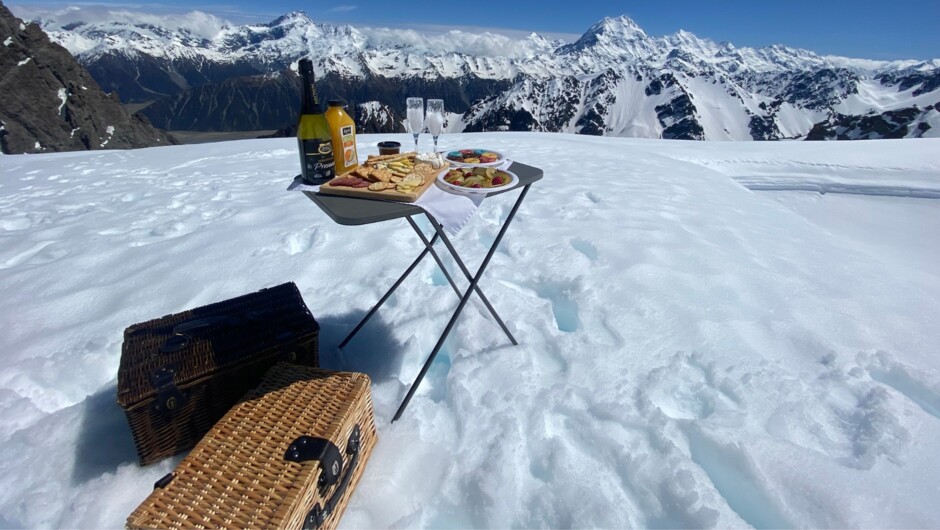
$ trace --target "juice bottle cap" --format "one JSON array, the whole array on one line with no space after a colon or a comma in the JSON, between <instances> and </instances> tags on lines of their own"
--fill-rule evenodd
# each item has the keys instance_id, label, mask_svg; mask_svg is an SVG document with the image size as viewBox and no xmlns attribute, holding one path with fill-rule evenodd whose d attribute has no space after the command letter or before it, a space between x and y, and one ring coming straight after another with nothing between
<instances>
[{"instance_id":1,"label":"juice bottle cap","mask_svg":"<svg viewBox=\"0 0 940 530\"><path fill-rule=\"evenodd\" d=\"M341 99L335 98L337 99L331 99L327 100L328 106L343 106L345 105L345 101Z\"/></svg>"}]
</instances>

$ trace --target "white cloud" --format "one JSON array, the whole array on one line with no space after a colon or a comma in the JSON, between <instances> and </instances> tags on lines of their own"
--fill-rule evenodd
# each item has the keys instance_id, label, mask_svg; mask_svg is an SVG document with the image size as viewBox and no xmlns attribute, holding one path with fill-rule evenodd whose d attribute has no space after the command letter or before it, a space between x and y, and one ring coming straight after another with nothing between
<instances>
[{"instance_id":1,"label":"white cloud","mask_svg":"<svg viewBox=\"0 0 940 530\"><path fill-rule=\"evenodd\" d=\"M90 24L103 23L141 23L164 27L171 29L185 28L197 35L208 38L215 36L225 27L234 24L213 14L200 11L183 12L177 7L173 8L157 5L111 4L107 5L74 3L66 6L35 5L23 6L11 6L11 10L19 17L28 20L42 20L44 26L60 27L71 23L82 22Z\"/></svg>"},{"instance_id":2,"label":"white cloud","mask_svg":"<svg viewBox=\"0 0 940 530\"><path fill-rule=\"evenodd\" d=\"M348 12L355 10L359 6L353 5L339 5L329 10L329 12L339 13Z\"/></svg>"},{"instance_id":3,"label":"white cloud","mask_svg":"<svg viewBox=\"0 0 940 530\"><path fill-rule=\"evenodd\" d=\"M547 34L537 38L527 31L477 26L459 26L415 23L403 26L368 27L364 25L351 25L362 34L368 47L381 49L396 48L415 53L426 53L430 50L447 53L454 52L483 57L522 58L551 50L561 41L573 42L579 35L559 34ZM224 12L212 7L213 12L192 11L186 12L179 8L158 4L129 4L72 3L68 5L52 4L10 5L10 9L18 16L27 20L42 20L44 26L54 28L77 22L91 23L122 22L146 23L171 29L186 28L196 35L211 39L227 26L249 23L268 22L283 14L261 15L234 11ZM341 3L329 11L336 13L353 11L359 6ZM344 25L327 21L316 21L328 24Z\"/></svg>"},{"instance_id":4,"label":"white cloud","mask_svg":"<svg viewBox=\"0 0 940 530\"><path fill-rule=\"evenodd\" d=\"M366 36L368 47L381 49L394 48L402 48L407 51L418 52L429 50L446 53L453 52L483 57L497 57L520 58L547 52L557 46L558 42L539 37L527 32L509 30L513 35L506 35L504 30L496 28L439 26L419 25L419 30L402 28L379 28L361 27L357 28Z\"/></svg>"}]
</instances>

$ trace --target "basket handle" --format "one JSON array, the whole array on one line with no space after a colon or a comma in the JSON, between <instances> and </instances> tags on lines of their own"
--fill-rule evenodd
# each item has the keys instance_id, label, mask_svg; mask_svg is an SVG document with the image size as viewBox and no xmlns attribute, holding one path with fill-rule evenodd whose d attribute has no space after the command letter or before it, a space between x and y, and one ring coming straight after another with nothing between
<instances>
[{"instance_id":1,"label":"basket handle","mask_svg":"<svg viewBox=\"0 0 940 530\"><path fill-rule=\"evenodd\" d=\"M344 474L339 478L343 471L343 464L339 449L330 441L326 439L307 436L301 436L292 443L285 454L285 460L300 462L311 460L320 460L322 471L318 481L321 492L338 481L340 482L330 499L321 507L320 503L316 503L308 513L304 521L303 530L313 530L322 526L327 518L333 513L342 498L357 467L360 451L361 441L360 437L361 431L357 423L352 430L347 442L346 451L350 458Z\"/></svg>"},{"instance_id":2,"label":"basket handle","mask_svg":"<svg viewBox=\"0 0 940 530\"><path fill-rule=\"evenodd\" d=\"M164 353L170 353L179 351L187 347L192 339L191 332L197 331L214 326L234 326L243 323L244 319L236 316L220 315L218 316L210 316L192 319L176 325L172 331L173 335L168 338L160 348L160 351Z\"/></svg>"},{"instance_id":3,"label":"basket handle","mask_svg":"<svg viewBox=\"0 0 940 530\"><path fill-rule=\"evenodd\" d=\"M245 320L236 316L222 315L210 316L192 319L176 325L173 329L173 333L177 335L218 325L234 326L241 323Z\"/></svg>"}]
</instances>

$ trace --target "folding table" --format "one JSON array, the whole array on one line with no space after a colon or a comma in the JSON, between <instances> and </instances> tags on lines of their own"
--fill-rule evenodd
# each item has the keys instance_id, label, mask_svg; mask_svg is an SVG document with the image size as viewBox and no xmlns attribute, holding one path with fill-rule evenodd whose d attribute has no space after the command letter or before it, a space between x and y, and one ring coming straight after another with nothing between
<instances>
[{"instance_id":1,"label":"folding table","mask_svg":"<svg viewBox=\"0 0 940 530\"><path fill-rule=\"evenodd\" d=\"M508 170L518 176L518 182L510 188L489 193L488 198L522 188L509 214L475 274L471 274L448 238L441 224L429 213L414 204L325 194L314 192L304 191L305 195L310 199L338 224L347 225L363 225L405 217L426 247L400 277L341 343L338 347L343 348L378 310L422 260L427 254L431 254L455 292L461 299L433 349L400 405L392 421L398 420L408 405L472 294L476 293L514 346L518 343L483 293L478 284L489 262L533 183L541 179L543 175L543 170L514 161ZM462 292L451 277L438 254L433 248L438 239L442 241L465 277L470 283L468 288ZM430 240L420 229L412 217L425 214L435 232Z\"/></svg>"}]
</instances>

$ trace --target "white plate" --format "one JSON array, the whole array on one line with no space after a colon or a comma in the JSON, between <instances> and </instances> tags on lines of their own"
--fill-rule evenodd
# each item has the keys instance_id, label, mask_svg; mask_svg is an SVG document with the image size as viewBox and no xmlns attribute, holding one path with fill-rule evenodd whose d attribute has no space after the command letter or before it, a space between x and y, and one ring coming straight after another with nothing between
<instances>
[{"instance_id":1,"label":"white plate","mask_svg":"<svg viewBox=\"0 0 940 530\"><path fill-rule=\"evenodd\" d=\"M444 178L451 169L460 169L460 167L455 168L449 168L440 172L437 178L437 184L446 191L454 193L480 195L484 195L510 189L516 185L519 179L515 174L507 170L503 169L498 170L508 175L510 178L508 183L497 187L485 188L470 188L452 184L445 181Z\"/></svg>"},{"instance_id":2,"label":"white plate","mask_svg":"<svg viewBox=\"0 0 940 530\"><path fill-rule=\"evenodd\" d=\"M449 162L454 166L461 167L484 166L484 167L497 166L503 163L507 159L503 154L493 150L483 149L458 149L444 152L442 154L445 160ZM481 154L485 152L495 153L498 157L496 161L485 163L467 163L449 158L450 153L458 153L465 150L470 150L478 152Z\"/></svg>"}]
</instances>

